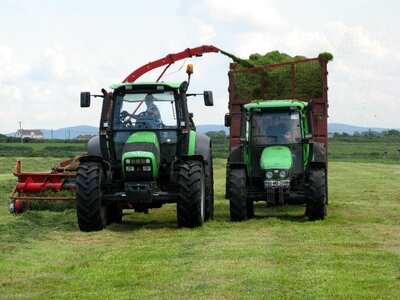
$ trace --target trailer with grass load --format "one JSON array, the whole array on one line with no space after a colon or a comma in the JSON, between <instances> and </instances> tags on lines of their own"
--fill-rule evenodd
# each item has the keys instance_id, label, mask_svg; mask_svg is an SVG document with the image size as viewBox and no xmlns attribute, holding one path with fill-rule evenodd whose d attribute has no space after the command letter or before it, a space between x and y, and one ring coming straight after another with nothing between
<instances>
[{"instance_id":1,"label":"trailer with grass load","mask_svg":"<svg viewBox=\"0 0 400 300\"><path fill-rule=\"evenodd\" d=\"M270 206L294 202L306 204L305 214L311 220L325 219L327 213L328 195L328 148L327 121L328 116L327 57L322 56L312 59L306 59L261 66L245 67L232 63L229 74L229 111L225 117L225 125L230 127L230 149L226 172L226 196L230 205L230 216L232 221L241 221L254 217L254 202L264 201Z\"/></svg>"}]
</instances>

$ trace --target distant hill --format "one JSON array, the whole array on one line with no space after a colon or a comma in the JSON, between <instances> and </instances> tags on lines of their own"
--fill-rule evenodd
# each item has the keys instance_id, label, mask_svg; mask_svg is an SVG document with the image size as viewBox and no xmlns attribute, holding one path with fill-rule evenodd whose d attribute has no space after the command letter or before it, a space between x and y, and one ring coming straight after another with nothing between
<instances>
[{"instance_id":1,"label":"distant hill","mask_svg":"<svg viewBox=\"0 0 400 300\"><path fill-rule=\"evenodd\" d=\"M389 128L369 127L363 127L345 124L337 123L329 123L328 126L328 132L333 133L337 132L338 133L346 133L350 135L354 135L354 132L360 132L358 133L365 132L370 130L372 131L381 132L389 129L393 129L394 128ZM396 130L400 130L400 129L396 129Z\"/></svg>"},{"instance_id":2,"label":"distant hill","mask_svg":"<svg viewBox=\"0 0 400 300\"><path fill-rule=\"evenodd\" d=\"M93 126L81 125L77 126L62 128L56 130L42 129L45 139L73 139L79 135L84 134L98 134L98 128Z\"/></svg>"},{"instance_id":3,"label":"distant hill","mask_svg":"<svg viewBox=\"0 0 400 300\"><path fill-rule=\"evenodd\" d=\"M53 130L49 129L41 129L44 135L44 139L73 139L82 134L98 134L98 128L93 126L83 125L76 126L63 128ZM364 132L370 130L378 132L381 132L385 130L392 129L390 128L364 127L338 123L329 123L328 126L328 132L333 133L346 133L351 135L355 132ZM223 125L213 124L207 125L197 125L197 131L201 133L205 133L209 131L224 131L227 135L230 129ZM6 134L8 136L15 136L15 132Z\"/></svg>"},{"instance_id":4,"label":"distant hill","mask_svg":"<svg viewBox=\"0 0 400 300\"><path fill-rule=\"evenodd\" d=\"M229 128L224 126L225 125L196 125L196 127L197 131L201 133L205 133L211 131L223 131L226 133L230 132L229 131Z\"/></svg>"}]
</instances>

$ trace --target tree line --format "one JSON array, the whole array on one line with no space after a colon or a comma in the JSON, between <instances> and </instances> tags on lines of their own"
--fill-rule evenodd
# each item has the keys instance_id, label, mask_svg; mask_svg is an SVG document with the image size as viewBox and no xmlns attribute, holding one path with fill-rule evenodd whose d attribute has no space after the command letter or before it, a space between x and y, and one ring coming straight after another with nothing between
<instances>
[{"instance_id":1,"label":"tree line","mask_svg":"<svg viewBox=\"0 0 400 300\"><path fill-rule=\"evenodd\" d=\"M394 129L386 130L379 132L370 129L367 131L360 132L356 130L352 135L347 133L341 133L335 132L333 135L333 140L344 141L360 142L367 141L373 141L396 142L400 142L400 131Z\"/></svg>"}]
</instances>

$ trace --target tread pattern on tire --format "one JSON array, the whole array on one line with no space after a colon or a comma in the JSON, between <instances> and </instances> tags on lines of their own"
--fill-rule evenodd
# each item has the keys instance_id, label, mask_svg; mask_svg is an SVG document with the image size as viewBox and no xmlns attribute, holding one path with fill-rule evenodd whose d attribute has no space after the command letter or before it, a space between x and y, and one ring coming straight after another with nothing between
<instances>
[{"instance_id":1,"label":"tread pattern on tire","mask_svg":"<svg viewBox=\"0 0 400 300\"><path fill-rule=\"evenodd\" d=\"M209 159L205 164L204 168L205 174L205 191L206 189L205 202L206 207L205 210L205 221L212 220L214 219L214 190L213 169L213 163L211 151L210 150Z\"/></svg>"},{"instance_id":2,"label":"tread pattern on tire","mask_svg":"<svg viewBox=\"0 0 400 300\"><path fill-rule=\"evenodd\" d=\"M247 220L247 214L246 191L246 175L245 170L241 169L231 169L229 175L228 174L230 191L229 192L230 198L229 203L230 201L230 213L231 221L242 221Z\"/></svg>"},{"instance_id":3,"label":"tread pattern on tire","mask_svg":"<svg viewBox=\"0 0 400 300\"><path fill-rule=\"evenodd\" d=\"M102 212L101 199L101 188L102 172L101 165L97 163L82 163L78 169L76 179L76 202L78 223L81 231L89 232L92 231L99 231L105 228L106 224L106 212Z\"/></svg>"},{"instance_id":4,"label":"tread pattern on tire","mask_svg":"<svg viewBox=\"0 0 400 300\"><path fill-rule=\"evenodd\" d=\"M326 182L325 178L326 174L324 169L316 169L310 170L309 177L309 203L307 209L307 214L310 220L324 220L327 213L326 199L327 201L326 194Z\"/></svg>"},{"instance_id":5,"label":"tread pattern on tire","mask_svg":"<svg viewBox=\"0 0 400 300\"><path fill-rule=\"evenodd\" d=\"M205 202L205 181L204 177L203 164L197 161L184 161L179 166L178 175L179 197L177 204L177 214L178 226L191 228L201 226L204 222L205 213L200 210L205 209L205 203L201 204L201 189L203 189L203 201Z\"/></svg>"}]
</instances>

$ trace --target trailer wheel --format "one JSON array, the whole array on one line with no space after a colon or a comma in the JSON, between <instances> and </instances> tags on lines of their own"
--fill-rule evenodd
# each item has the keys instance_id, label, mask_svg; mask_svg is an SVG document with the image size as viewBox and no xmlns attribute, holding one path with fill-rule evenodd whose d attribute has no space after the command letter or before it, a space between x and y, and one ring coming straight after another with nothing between
<instances>
[{"instance_id":1,"label":"trailer wheel","mask_svg":"<svg viewBox=\"0 0 400 300\"><path fill-rule=\"evenodd\" d=\"M327 210L326 183L326 179L325 181L326 174L324 169L316 169L314 170L310 170L309 177L309 201L306 210L306 214L311 221L316 220L323 220L327 214Z\"/></svg>"},{"instance_id":2,"label":"trailer wheel","mask_svg":"<svg viewBox=\"0 0 400 300\"><path fill-rule=\"evenodd\" d=\"M214 219L214 191L213 170L213 163L211 151L210 150L209 157L209 158L205 164L204 168L205 174L205 187L206 195L205 202L206 206L205 213L205 221L212 220Z\"/></svg>"},{"instance_id":3,"label":"trailer wheel","mask_svg":"<svg viewBox=\"0 0 400 300\"><path fill-rule=\"evenodd\" d=\"M206 196L205 185L205 176L202 163L197 161L185 161L180 164L178 174L179 196L177 204L177 219L179 227L187 227L191 228L200 226L204 223L205 217L205 201Z\"/></svg>"},{"instance_id":4,"label":"trailer wheel","mask_svg":"<svg viewBox=\"0 0 400 300\"><path fill-rule=\"evenodd\" d=\"M101 197L102 193L101 184L103 180L103 174L101 165L97 163L83 163L79 165L76 178L76 200L78 224L81 231L89 232L94 231L99 231L105 228L107 223L107 207L101 203Z\"/></svg>"},{"instance_id":5,"label":"trailer wheel","mask_svg":"<svg viewBox=\"0 0 400 300\"><path fill-rule=\"evenodd\" d=\"M241 169L232 169L228 175L229 181L229 185L230 191L229 189L230 203L230 213L231 221L243 221L247 219L247 215L248 211L247 212L246 193L246 175L245 170Z\"/></svg>"}]
</instances>

